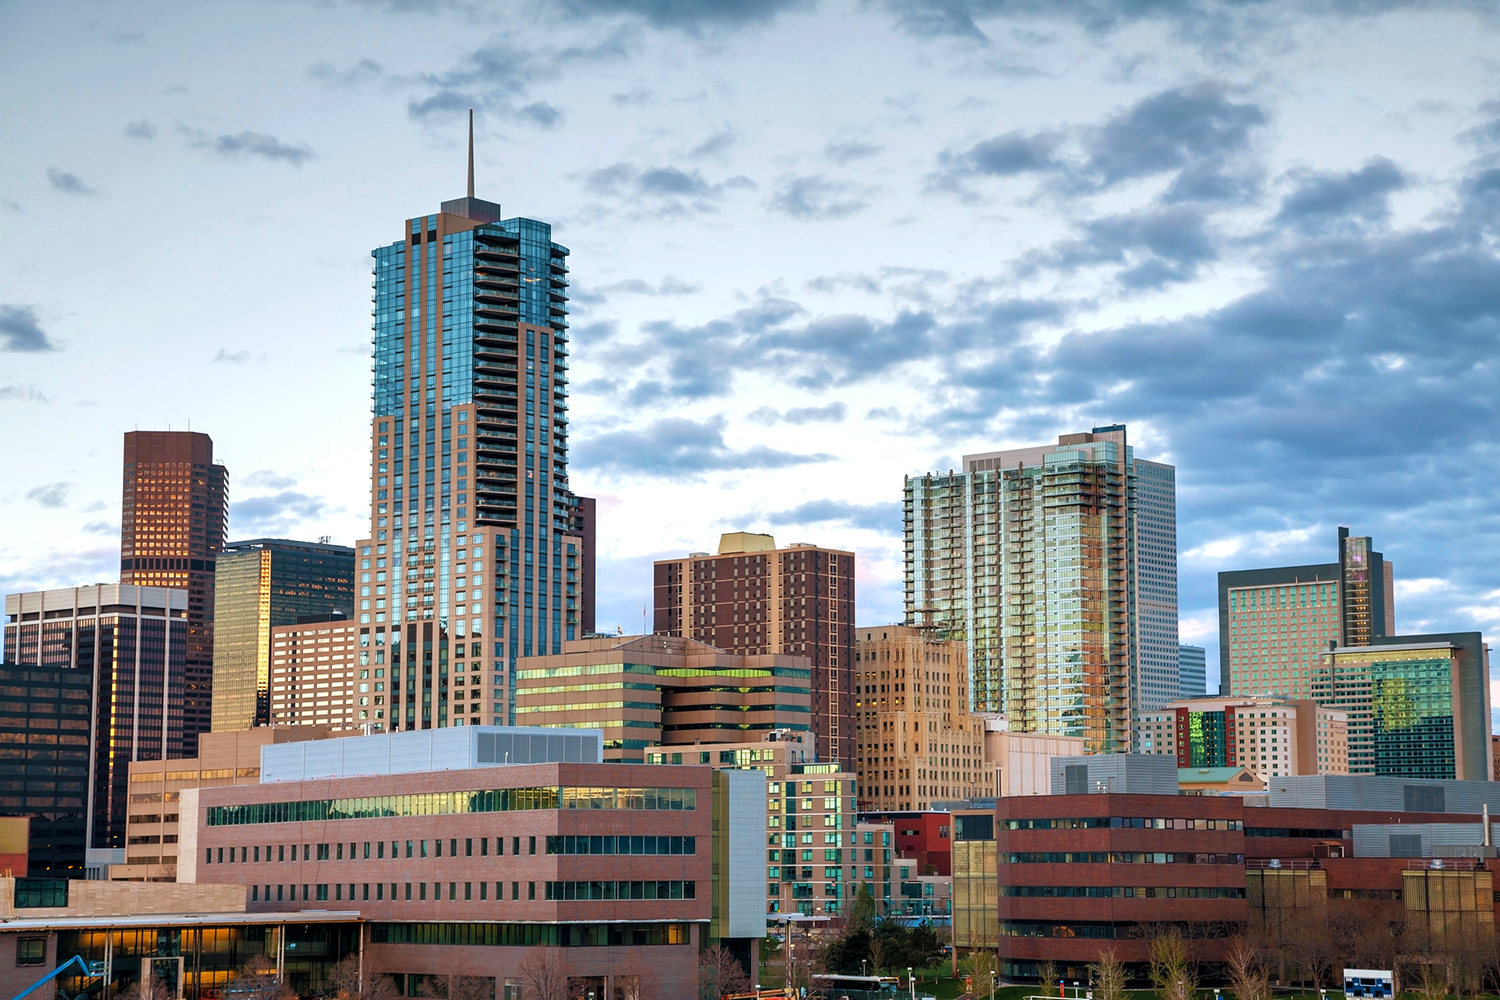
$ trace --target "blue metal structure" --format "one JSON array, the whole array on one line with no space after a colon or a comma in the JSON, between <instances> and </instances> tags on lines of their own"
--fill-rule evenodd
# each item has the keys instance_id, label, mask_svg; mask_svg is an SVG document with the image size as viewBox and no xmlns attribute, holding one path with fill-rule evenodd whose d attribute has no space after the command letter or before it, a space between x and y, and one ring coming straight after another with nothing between
<instances>
[{"instance_id":1,"label":"blue metal structure","mask_svg":"<svg viewBox=\"0 0 1500 1000\"><path fill-rule=\"evenodd\" d=\"M92 977L102 975L102 969L97 970L79 956L75 955L67 961L61 964L22 992L16 995L12 1000L22 1000L43 986L57 978L76 964L82 975Z\"/></svg>"}]
</instances>

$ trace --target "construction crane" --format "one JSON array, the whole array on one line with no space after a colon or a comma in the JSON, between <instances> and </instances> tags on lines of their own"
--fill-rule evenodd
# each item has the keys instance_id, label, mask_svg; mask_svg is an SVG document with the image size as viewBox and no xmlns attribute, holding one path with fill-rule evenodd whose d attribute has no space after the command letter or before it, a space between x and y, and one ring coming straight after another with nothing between
<instances>
[{"instance_id":1,"label":"construction crane","mask_svg":"<svg viewBox=\"0 0 1500 1000\"><path fill-rule=\"evenodd\" d=\"M103 962L87 963L78 955L74 956L44 976L25 990L15 996L11 1000L22 1000L37 990L60 976L69 969L76 965L83 976L88 977L98 977L103 975Z\"/></svg>"}]
</instances>

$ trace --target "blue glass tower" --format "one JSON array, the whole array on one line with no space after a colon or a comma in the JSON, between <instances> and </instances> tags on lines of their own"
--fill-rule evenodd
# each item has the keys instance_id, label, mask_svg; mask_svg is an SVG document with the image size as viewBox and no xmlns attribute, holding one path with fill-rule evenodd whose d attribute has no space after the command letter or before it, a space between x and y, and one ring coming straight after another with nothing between
<instances>
[{"instance_id":1,"label":"blue glass tower","mask_svg":"<svg viewBox=\"0 0 1500 1000\"><path fill-rule=\"evenodd\" d=\"M552 242L549 224L522 218L502 219L500 205L473 198L472 154L468 197L442 203L439 213L408 220L402 239L374 250L371 533L360 554L358 611L369 694L389 730L509 723L513 717L515 659L557 652L593 624L582 617L582 593L590 588L584 538L593 532L567 479L567 248Z\"/></svg>"}]
</instances>

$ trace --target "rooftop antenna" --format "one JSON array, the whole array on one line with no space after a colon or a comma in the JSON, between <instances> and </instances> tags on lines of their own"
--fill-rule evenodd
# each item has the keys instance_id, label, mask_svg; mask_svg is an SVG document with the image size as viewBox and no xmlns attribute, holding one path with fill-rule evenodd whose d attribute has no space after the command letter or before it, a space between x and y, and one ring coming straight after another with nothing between
<instances>
[{"instance_id":1,"label":"rooftop antenna","mask_svg":"<svg viewBox=\"0 0 1500 1000\"><path fill-rule=\"evenodd\" d=\"M473 120L473 109L469 108L468 160L468 172L467 195L471 200L475 196L474 179L474 143Z\"/></svg>"}]
</instances>

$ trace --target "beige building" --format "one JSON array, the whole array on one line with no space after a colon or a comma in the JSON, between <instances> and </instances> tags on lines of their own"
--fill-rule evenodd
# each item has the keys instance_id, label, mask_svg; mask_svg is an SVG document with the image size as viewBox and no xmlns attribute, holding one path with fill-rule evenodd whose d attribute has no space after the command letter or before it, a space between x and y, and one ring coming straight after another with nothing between
<instances>
[{"instance_id":1,"label":"beige building","mask_svg":"<svg viewBox=\"0 0 1500 1000\"><path fill-rule=\"evenodd\" d=\"M129 811L127 816L125 863L109 867L109 880L119 882L175 882L179 837L179 798L184 789L260 783L260 748L268 744L298 742L329 737L336 734L328 727L279 727L201 734L197 758L138 761L129 764Z\"/></svg>"},{"instance_id":2,"label":"beige building","mask_svg":"<svg viewBox=\"0 0 1500 1000\"><path fill-rule=\"evenodd\" d=\"M994 795L995 787L984 758L984 719L970 711L969 672L965 645L961 641L941 639L936 629L901 625L856 629L855 671L858 749L857 759L862 811L925 811L934 803Z\"/></svg>"},{"instance_id":3,"label":"beige building","mask_svg":"<svg viewBox=\"0 0 1500 1000\"><path fill-rule=\"evenodd\" d=\"M515 713L518 725L600 729L604 733L604 760L643 763L648 747L741 742L761 734L785 731L810 732L811 666L805 657L779 654L737 655L696 640L666 635L591 638L564 642L562 653L518 660Z\"/></svg>"},{"instance_id":4,"label":"beige building","mask_svg":"<svg viewBox=\"0 0 1500 1000\"><path fill-rule=\"evenodd\" d=\"M1346 712L1304 699L1234 697L1181 700L1156 711L1137 714L1136 752L1177 756L1179 768L1245 767L1262 778L1277 776L1350 773L1348 722Z\"/></svg>"},{"instance_id":5,"label":"beige building","mask_svg":"<svg viewBox=\"0 0 1500 1000\"><path fill-rule=\"evenodd\" d=\"M1006 796L1050 794L1050 760L1054 757L1084 755L1084 738L1035 733L1011 733L1004 715L987 714L983 716L984 734L984 758L986 765L995 775L991 793Z\"/></svg>"},{"instance_id":6,"label":"beige building","mask_svg":"<svg viewBox=\"0 0 1500 1000\"><path fill-rule=\"evenodd\" d=\"M270 678L270 717L272 725L328 725L352 729L371 721L384 730L387 717L386 666L368 664L370 650L361 646L360 626L349 618L273 627L271 631Z\"/></svg>"}]
</instances>

